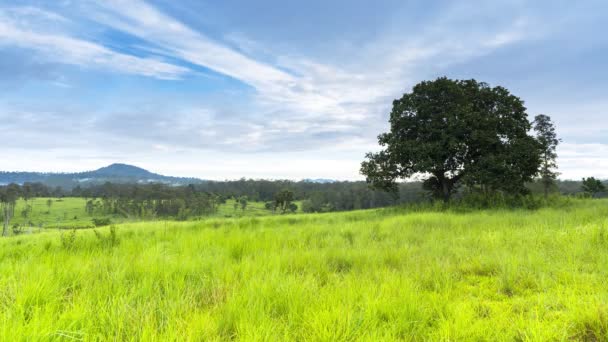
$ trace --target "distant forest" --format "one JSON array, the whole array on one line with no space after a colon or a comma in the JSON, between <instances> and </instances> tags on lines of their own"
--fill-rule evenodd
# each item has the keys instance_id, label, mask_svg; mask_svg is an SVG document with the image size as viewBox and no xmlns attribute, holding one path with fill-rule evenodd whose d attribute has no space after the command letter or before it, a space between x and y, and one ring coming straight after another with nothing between
<instances>
[{"instance_id":1,"label":"distant forest","mask_svg":"<svg viewBox=\"0 0 608 342\"><path fill-rule=\"evenodd\" d=\"M228 199L240 199L245 198L249 201L260 202L273 202L281 192L290 191L293 201L302 201L302 211L311 212L319 212L342 211L382 207L399 204L431 201L431 194L423 188L423 182L401 182L398 186L399 192L395 194L372 188L364 181L321 183L306 181L240 179L232 181L205 181L195 184L173 186L159 183L144 184L130 183L106 183L83 187L77 186L71 189L50 186L40 183L25 183L21 185L11 185L19 197L29 198L40 197L75 197L96 199L149 200L183 198L196 194L207 196L215 201L223 202ZM551 192L566 195L585 194L582 181L566 180L557 180ZM537 181L526 185L532 194L543 194L543 184ZM608 193L603 192L594 194L595 197L607 197ZM0 186L0 192L6 192L11 186Z\"/></svg>"}]
</instances>

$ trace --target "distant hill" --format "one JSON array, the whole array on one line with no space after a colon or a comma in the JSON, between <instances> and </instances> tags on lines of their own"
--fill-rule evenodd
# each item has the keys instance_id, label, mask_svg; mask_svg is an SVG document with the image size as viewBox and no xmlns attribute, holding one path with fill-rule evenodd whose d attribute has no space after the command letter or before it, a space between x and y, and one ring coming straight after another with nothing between
<instances>
[{"instance_id":1,"label":"distant hill","mask_svg":"<svg viewBox=\"0 0 608 342\"><path fill-rule=\"evenodd\" d=\"M154 173L136 166L125 164L116 163L96 170L73 173L30 172L0 172L0 185L12 183L21 184L28 182L39 182L51 186L57 186L69 189L79 185L83 187L107 182L118 183L160 183L174 185L180 185L200 183L205 181L195 178L187 178L166 176Z\"/></svg>"}]
</instances>

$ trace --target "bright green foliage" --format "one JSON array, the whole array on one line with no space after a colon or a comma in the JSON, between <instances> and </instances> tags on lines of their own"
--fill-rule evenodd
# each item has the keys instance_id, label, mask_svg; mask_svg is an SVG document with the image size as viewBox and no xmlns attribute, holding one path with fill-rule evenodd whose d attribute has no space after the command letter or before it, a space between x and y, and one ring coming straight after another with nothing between
<instances>
[{"instance_id":1,"label":"bright green foliage","mask_svg":"<svg viewBox=\"0 0 608 342\"><path fill-rule=\"evenodd\" d=\"M83 198L34 198L29 200L27 205L31 206L29 214L27 218L20 216L15 216L10 224L18 224L25 227L31 227L35 229L44 228L78 228L93 227L92 217L105 218L109 215L90 215L86 210L86 200ZM16 210L20 212L27 206L24 200L18 200ZM51 206L48 205L50 200ZM48 209L52 207L52 211Z\"/></svg>"},{"instance_id":2,"label":"bright green foliage","mask_svg":"<svg viewBox=\"0 0 608 342\"><path fill-rule=\"evenodd\" d=\"M86 340L224 341L231 339L253 341L384 341L388 340L523 341L577 340L602 341L608 339L608 200L571 200L569 204L533 211L488 210L463 213L397 208L343 213L212 219L195 222L158 222L126 224L92 230L53 232L0 239L0 340Z\"/></svg>"}]
</instances>

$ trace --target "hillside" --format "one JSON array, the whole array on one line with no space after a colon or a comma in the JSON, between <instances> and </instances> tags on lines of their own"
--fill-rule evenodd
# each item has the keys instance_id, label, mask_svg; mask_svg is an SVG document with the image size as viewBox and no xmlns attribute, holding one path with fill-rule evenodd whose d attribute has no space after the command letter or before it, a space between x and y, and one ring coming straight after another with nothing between
<instances>
[{"instance_id":1,"label":"hillside","mask_svg":"<svg viewBox=\"0 0 608 342\"><path fill-rule=\"evenodd\" d=\"M572 340L599 341L608 339L607 269L608 253L608 200L571 200L569 204L535 211L515 210L492 210L463 213L430 211L409 213L397 208L342 213L232 219L213 219L196 222L157 222L120 225L113 229L52 232L0 239L0 259L7 272L0 272L0 340L248 340L344 341L429 340L479 341Z\"/></svg>"},{"instance_id":2,"label":"hillside","mask_svg":"<svg viewBox=\"0 0 608 342\"><path fill-rule=\"evenodd\" d=\"M0 185L12 183L22 184L26 182L39 182L51 186L57 186L69 189L78 185L85 186L99 184L107 182L118 183L160 183L176 185L183 185L203 182L202 180L194 178L186 178L166 176L154 173L139 167L126 164L115 163L108 166L91 171L72 173L30 172L0 172Z\"/></svg>"}]
</instances>

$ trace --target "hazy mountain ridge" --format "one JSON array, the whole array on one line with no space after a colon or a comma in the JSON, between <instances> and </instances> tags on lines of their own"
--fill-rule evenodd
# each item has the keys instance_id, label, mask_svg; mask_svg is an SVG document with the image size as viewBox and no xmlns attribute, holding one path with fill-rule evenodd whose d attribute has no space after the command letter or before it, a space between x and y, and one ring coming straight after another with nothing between
<instances>
[{"instance_id":1,"label":"hazy mountain ridge","mask_svg":"<svg viewBox=\"0 0 608 342\"><path fill-rule=\"evenodd\" d=\"M0 172L0 184L8 184L12 183L21 184L28 182L39 182L51 186L59 186L65 188L71 188L78 185L83 186L91 185L108 182L117 183L159 183L181 185L204 182L203 180L196 178L176 177L160 175L149 171L139 167L127 164L115 163L108 166L100 168L96 170L80 172L70 173L36 172Z\"/></svg>"}]
</instances>

